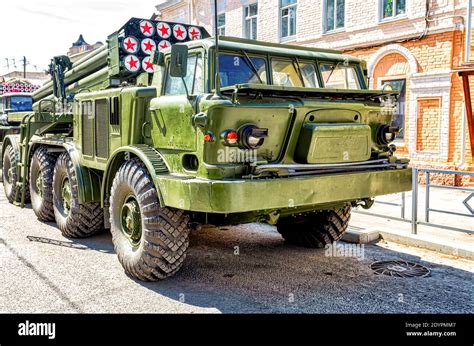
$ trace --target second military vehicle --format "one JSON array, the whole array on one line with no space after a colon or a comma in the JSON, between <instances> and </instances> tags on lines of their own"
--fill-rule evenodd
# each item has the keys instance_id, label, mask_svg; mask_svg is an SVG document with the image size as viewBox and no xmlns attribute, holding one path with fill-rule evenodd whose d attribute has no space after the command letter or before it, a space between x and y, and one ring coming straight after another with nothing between
<instances>
[{"instance_id":1,"label":"second military vehicle","mask_svg":"<svg viewBox=\"0 0 474 346\"><path fill-rule=\"evenodd\" d=\"M107 45L72 65L66 57L54 57L51 66L52 81L34 93L34 112L23 118L19 135L8 135L4 141L3 173L6 197L13 203L23 204L29 190L33 210L41 221L55 221L66 237L87 237L104 228L110 228L118 257L127 273L142 280L159 280L175 274L183 264L191 230L208 223L219 225L258 222L273 224L288 243L318 248L340 239L347 228L352 206L370 207L374 196L411 190L411 172L407 160L396 158L392 142L398 129L391 125L393 108L388 101L396 94L390 91L368 90L365 62L336 51L223 37L217 42L202 27L133 18L108 38Z\"/></svg>"}]
</instances>

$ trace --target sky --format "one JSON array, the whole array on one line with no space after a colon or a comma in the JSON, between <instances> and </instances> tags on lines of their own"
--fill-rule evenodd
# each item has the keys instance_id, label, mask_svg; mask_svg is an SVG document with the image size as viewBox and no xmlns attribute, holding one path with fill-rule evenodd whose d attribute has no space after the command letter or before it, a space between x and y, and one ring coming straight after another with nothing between
<instances>
[{"instance_id":1,"label":"sky","mask_svg":"<svg viewBox=\"0 0 474 346\"><path fill-rule=\"evenodd\" d=\"M65 55L72 44L82 33L86 42L92 44L98 41L105 43L107 36L119 28L131 17L150 18L156 10L155 5L160 1L154 0L61 0L0 0L0 21L2 29L0 31L0 75L8 72L6 66L8 57L10 64L10 71L15 70L12 64L12 57L16 60L17 69L22 70L22 59L24 55L30 64L27 68L28 71L35 71L36 64L38 71L46 69L51 58L56 55Z\"/></svg>"}]
</instances>

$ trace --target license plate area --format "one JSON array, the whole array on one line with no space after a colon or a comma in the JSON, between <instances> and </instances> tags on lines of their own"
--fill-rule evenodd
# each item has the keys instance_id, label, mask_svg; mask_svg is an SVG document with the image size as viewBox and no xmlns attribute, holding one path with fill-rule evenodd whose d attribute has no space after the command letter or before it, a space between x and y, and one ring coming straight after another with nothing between
<instances>
[{"instance_id":1,"label":"license plate area","mask_svg":"<svg viewBox=\"0 0 474 346\"><path fill-rule=\"evenodd\" d=\"M323 124L305 123L302 128L295 153L295 160L299 163L307 163L309 164L326 163L357 162L369 160L371 153L371 130L370 126L363 124Z\"/></svg>"}]
</instances>

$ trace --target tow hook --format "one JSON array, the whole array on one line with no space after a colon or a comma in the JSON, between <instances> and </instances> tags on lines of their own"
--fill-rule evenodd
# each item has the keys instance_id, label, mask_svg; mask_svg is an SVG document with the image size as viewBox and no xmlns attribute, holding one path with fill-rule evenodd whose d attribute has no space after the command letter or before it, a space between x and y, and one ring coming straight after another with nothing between
<instances>
[{"instance_id":1,"label":"tow hook","mask_svg":"<svg viewBox=\"0 0 474 346\"><path fill-rule=\"evenodd\" d=\"M374 202L375 202L373 198L367 198L360 201L358 201L355 203L355 207L359 207L360 206L364 209L369 209L373 206Z\"/></svg>"}]
</instances>

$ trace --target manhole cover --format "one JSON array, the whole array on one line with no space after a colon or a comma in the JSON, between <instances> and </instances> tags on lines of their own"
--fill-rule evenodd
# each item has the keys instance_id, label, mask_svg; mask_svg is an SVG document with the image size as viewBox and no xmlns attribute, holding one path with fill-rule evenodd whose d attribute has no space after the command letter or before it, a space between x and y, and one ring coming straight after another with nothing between
<instances>
[{"instance_id":1,"label":"manhole cover","mask_svg":"<svg viewBox=\"0 0 474 346\"><path fill-rule=\"evenodd\" d=\"M430 270L427 268L419 264L400 260L393 261L378 261L371 264L370 267L376 274L382 274L390 276L399 277L425 277L430 274Z\"/></svg>"}]
</instances>

